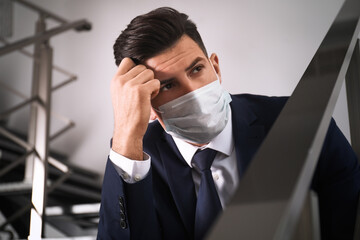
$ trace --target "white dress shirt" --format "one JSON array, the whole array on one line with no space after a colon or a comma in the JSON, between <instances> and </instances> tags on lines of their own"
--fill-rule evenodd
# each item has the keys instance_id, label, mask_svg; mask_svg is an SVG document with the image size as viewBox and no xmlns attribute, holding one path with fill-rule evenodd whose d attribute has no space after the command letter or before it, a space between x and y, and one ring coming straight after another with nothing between
<instances>
[{"instance_id":1,"label":"white dress shirt","mask_svg":"<svg viewBox=\"0 0 360 240\"><path fill-rule=\"evenodd\" d=\"M178 138L174 137L173 138L178 149L187 163L192 169L192 175L197 195L201 179L200 172L192 165L192 159L195 153L199 148L201 149L210 148L218 151L211 168L214 181L223 209L226 206L237 187L239 180L234 142L232 131L231 110L229 114L228 122L223 131L208 144L202 147L196 147ZM145 178L150 169L151 157L144 152L144 160L131 160L111 150L110 151L110 159L114 164L117 171L126 183L134 183Z\"/></svg>"}]
</instances>

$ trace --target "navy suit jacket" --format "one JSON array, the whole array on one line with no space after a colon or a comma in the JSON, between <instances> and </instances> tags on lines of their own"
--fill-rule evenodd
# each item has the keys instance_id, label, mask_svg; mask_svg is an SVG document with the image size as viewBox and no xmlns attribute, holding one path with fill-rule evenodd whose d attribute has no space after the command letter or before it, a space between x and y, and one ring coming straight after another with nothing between
<instances>
[{"instance_id":1,"label":"navy suit jacket","mask_svg":"<svg viewBox=\"0 0 360 240\"><path fill-rule=\"evenodd\" d=\"M150 124L144 138L144 149L151 157L151 166L149 174L142 181L132 184L126 184L116 171L111 161L108 159L103 183L99 225L98 230L98 239L167 239L171 240L180 239L193 239L196 197L194 184L192 179L191 170L179 152L171 136L166 133L159 123L156 121ZM311 186L317 193L319 198L322 239L352 239L358 198L360 186L360 172L357 159L351 147L332 119ZM287 100L285 97L268 97L245 94L232 96L231 108L232 114L233 133L240 181L250 162Z\"/></svg>"}]
</instances>

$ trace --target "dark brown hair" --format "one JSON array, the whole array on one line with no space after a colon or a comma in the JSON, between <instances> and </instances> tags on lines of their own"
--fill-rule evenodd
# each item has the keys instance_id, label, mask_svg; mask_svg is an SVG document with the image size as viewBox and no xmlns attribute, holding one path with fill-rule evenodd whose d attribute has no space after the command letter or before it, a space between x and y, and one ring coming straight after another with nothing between
<instances>
[{"instance_id":1,"label":"dark brown hair","mask_svg":"<svg viewBox=\"0 0 360 240\"><path fill-rule=\"evenodd\" d=\"M169 7L161 7L163 8L158 8L146 14L135 17L117 39L113 47L116 65L119 65L123 58L128 57L132 59L137 64L142 63L146 60L158 54L172 46L185 34L195 41L207 57L207 52L200 35L195 24L189 19L187 15Z\"/></svg>"}]
</instances>

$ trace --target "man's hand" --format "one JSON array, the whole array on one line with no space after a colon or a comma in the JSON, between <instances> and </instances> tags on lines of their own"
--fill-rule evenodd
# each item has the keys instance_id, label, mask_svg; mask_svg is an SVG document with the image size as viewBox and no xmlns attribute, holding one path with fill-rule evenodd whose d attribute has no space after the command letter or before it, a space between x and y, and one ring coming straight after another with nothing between
<instances>
[{"instance_id":1,"label":"man's hand","mask_svg":"<svg viewBox=\"0 0 360 240\"><path fill-rule=\"evenodd\" d=\"M142 146L143 137L146 131L151 111L151 99L155 97L159 92L160 86L160 81L154 78L154 74L152 70L148 69L143 65L137 65L129 58L124 58L118 68L117 72L111 82L111 95L114 114L114 129L112 147L114 151L130 159L137 160L143 160L143 144Z\"/></svg>"}]
</instances>

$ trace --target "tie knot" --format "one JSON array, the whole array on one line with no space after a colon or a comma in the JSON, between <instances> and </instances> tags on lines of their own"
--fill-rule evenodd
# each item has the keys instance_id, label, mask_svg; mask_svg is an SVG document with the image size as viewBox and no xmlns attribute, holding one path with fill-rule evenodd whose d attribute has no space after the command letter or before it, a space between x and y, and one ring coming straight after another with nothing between
<instances>
[{"instance_id":1,"label":"tie knot","mask_svg":"<svg viewBox=\"0 0 360 240\"><path fill-rule=\"evenodd\" d=\"M209 148L205 148L207 149L201 150L196 152L193 158L193 162L200 171L210 170L210 168L214 160L217 151Z\"/></svg>"}]
</instances>

